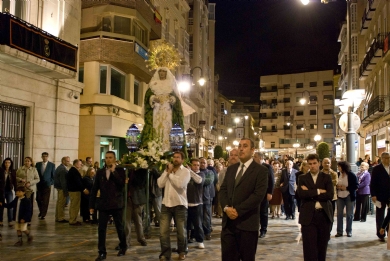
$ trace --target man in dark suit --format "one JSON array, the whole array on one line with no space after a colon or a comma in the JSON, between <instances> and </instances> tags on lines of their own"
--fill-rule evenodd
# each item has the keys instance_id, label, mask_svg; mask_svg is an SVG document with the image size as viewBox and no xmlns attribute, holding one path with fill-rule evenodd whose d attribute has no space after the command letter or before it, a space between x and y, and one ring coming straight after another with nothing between
<instances>
[{"instance_id":1,"label":"man in dark suit","mask_svg":"<svg viewBox=\"0 0 390 261\"><path fill-rule=\"evenodd\" d=\"M253 161L254 146L254 142L246 138L242 138L239 144L239 156L240 162L230 166L227 169L225 177L220 190L220 202L223 207L224 213L222 223L221 241L222 251L222 261L254 261L257 247L258 237L260 204L266 194L268 183L268 169L265 167Z\"/></svg>"},{"instance_id":2,"label":"man in dark suit","mask_svg":"<svg viewBox=\"0 0 390 261\"><path fill-rule=\"evenodd\" d=\"M306 160L308 163L310 168L310 172L306 174L300 175L297 190L302 202L301 208L300 209L299 222L302 226L301 230L302 234L304 259L306 261L318 260L319 261L325 261L328 242L330 238L330 230L333 220L333 211L331 202L334 193L334 189L330 175L320 172L319 168L320 166L318 154L309 154Z\"/></svg>"},{"instance_id":3,"label":"man in dark suit","mask_svg":"<svg viewBox=\"0 0 390 261\"><path fill-rule=\"evenodd\" d=\"M82 181L82 177L79 171L81 168L82 162L78 159L73 160L73 166L69 170L67 176L67 187L70 199L69 214L69 225L76 226L80 226L81 222L77 221L78 214L80 209L81 197L81 193L88 193L84 186Z\"/></svg>"},{"instance_id":4,"label":"man in dark suit","mask_svg":"<svg viewBox=\"0 0 390 261\"><path fill-rule=\"evenodd\" d=\"M36 166L40 180L40 181L37 185L37 192L36 196L37 204L39 209L39 213L38 217L43 220L47 213L50 198L51 188L54 182L55 164L48 161L49 154L47 152L43 152L41 156L42 156L42 162L37 162Z\"/></svg>"},{"instance_id":5,"label":"man in dark suit","mask_svg":"<svg viewBox=\"0 0 390 261\"><path fill-rule=\"evenodd\" d=\"M106 259L106 245L105 247L107 224L109 219L109 215L113 216L114 221L120 243L120 249L117 256L121 256L125 255L127 248L126 240L123 221L124 194L125 178L126 180L124 168L116 167L116 156L114 151L107 151L105 157L105 166L107 167L98 170L96 175L95 180L90 197L90 213L94 213L95 209L96 197L99 190L100 192L100 199L97 208L99 210L98 243L99 256L94 261L98 261Z\"/></svg>"},{"instance_id":6,"label":"man in dark suit","mask_svg":"<svg viewBox=\"0 0 390 261\"><path fill-rule=\"evenodd\" d=\"M56 222L64 223L68 223L68 220L65 220L64 209L66 203L66 199L69 195L67 187L67 178L68 170L67 168L70 164L70 157L66 156L62 158L61 162L62 162L57 168L55 171L54 178L54 186L57 190L57 198L56 209L55 218Z\"/></svg>"},{"instance_id":7,"label":"man in dark suit","mask_svg":"<svg viewBox=\"0 0 390 261\"><path fill-rule=\"evenodd\" d=\"M268 222L268 215L269 203L268 203L272 198L273 191L274 187L274 173L273 169L270 164L265 163L265 159L264 161L265 156L264 154L260 152L256 152L253 157L254 161L268 168L268 181L267 192L264 198L261 203L260 208L260 233L259 237L264 238L266 234L267 230Z\"/></svg>"},{"instance_id":8,"label":"man in dark suit","mask_svg":"<svg viewBox=\"0 0 390 261\"><path fill-rule=\"evenodd\" d=\"M385 212L386 208L386 204L390 201L390 172L389 168L390 162L390 157L389 152L383 152L381 155L381 163L373 168L372 173L370 188L373 203L380 202L382 207L376 207L376 223L377 235L380 241L384 242L385 234L381 235L379 232L384 219Z\"/></svg>"},{"instance_id":9,"label":"man in dark suit","mask_svg":"<svg viewBox=\"0 0 390 261\"><path fill-rule=\"evenodd\" d=\"M282 172L280 182L280 186L282 193L284 205L284 207L286 215L286 220L293 219L295 219L295 192L296 178L295 173L296 175L297 170L293 168L293 163L291 160L287 160L289 161L286 161L286 168L282 170Z\"/></svg>"}]
</instances>

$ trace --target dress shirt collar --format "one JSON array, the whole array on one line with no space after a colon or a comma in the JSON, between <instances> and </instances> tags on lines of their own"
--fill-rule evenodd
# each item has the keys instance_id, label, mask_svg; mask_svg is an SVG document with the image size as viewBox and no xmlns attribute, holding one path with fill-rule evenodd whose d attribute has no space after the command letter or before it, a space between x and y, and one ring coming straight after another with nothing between
<instances>
[{"instance_id":1,"label":"dress shirt collar","mask_svg":"<svg viewBox=\"0 0 390 261\"><path fill-rule=\"evenodd\" d=\"M240 160L240 165L239 167L240 169L242 164L245 166L244 171L248 168L253 161L253 158L250 159L244 163L243 164Z\"/></svg>"}]
</instances>

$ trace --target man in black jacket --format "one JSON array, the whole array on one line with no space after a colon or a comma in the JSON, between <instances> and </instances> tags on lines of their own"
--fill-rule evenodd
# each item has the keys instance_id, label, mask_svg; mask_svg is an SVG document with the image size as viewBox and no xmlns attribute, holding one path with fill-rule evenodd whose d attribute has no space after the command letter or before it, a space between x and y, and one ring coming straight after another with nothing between
<instances>
[{"instance_id":1,"label":"man in black jacket","mask_svg":"<svg viewBox=\"0 0 390 261\"><path fill-rule=\"evenodd\" d=\"M125 182L125 173L123 168L117 167L115 166L116 158L115 152L111 151L107 151L105 158L106 167L98 170L95 179L90 198L90 211L92 214L95 210L95 205L97 192L100 191L100 199L97 208L99 211L98 244L99 256L94 260L97 261L106 259L106 247L105 247L107 223L110 215L112 215L114 220L120 244L119 243L120 249L117 256L121 256L125 255L127 248L126 239L124 229L123 218L122 220L124 201L123 203L124 194L123 194Z\"/></svg>"},{"instance_id":2,"label":"man in black jacket","mask_svg":"<svg viewBox=\"0 0 390 261\"><path fill-rule=\"evenodd\" d=\"M70 199L69 214L69 225L77 226L81 226L81 222L77 221L78 214L80 209L81 195L82 192L87 193L85 189L82 181L82 177L79 171L81 168L82 164L80 160L77 159L73 161L73 165L69 170L67 177L67 186Z\"/></svg>"}]
</instances>

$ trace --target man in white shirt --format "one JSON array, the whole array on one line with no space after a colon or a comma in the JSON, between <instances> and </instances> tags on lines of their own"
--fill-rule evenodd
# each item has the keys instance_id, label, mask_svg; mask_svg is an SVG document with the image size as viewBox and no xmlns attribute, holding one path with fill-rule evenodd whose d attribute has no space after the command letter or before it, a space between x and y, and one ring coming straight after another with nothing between
<instances>
[{"instance_id":1,"label":"man in white shirt","mask_svg":"<svg viewBox=\"0 0 390 261\"><path fill-rule=\"evenodd\" d=\"M161 248L160 261L171 259L170 228L171 219L174 218L176 224L177 234L177 241L179 257L179 260L183 260L186 258L187 250L187 232L186 228L188 203L187 200L187 185L190 180L190 172L182 164L184 160L184 154L179 151L173 154L173 165L169 164L164 172L157 180L158 185L160 188L164 188L164 194L161 211L160 222L160 240Z\"/></svg>"}]
</instances>

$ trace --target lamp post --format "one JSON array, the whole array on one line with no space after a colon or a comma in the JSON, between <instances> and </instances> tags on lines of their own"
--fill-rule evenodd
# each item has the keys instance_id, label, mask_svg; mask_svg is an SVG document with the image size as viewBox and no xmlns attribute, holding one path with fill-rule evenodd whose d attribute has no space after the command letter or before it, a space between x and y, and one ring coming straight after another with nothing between
<instances>
[{"instance_id":1,"label":"lamp post","mask_svg":"<svg viewBox=\"0 0 390 261\"><path fill-rule=\"evenodd\" d=\"M316 145L322 138L320 134L318 132L319 125L318 122L318 98L316 95L316 102L315 104L311 104L310 97L310 92L306 90L302 92L302 97L299 102L303 105L307 104L306 103L309 105L316 105L316 125L317 133L314 137L314 141L316 142ZM308 93L309 101L307 102L306 97L305 99L304 95L306 91Z\"/></svg>"},{"instance_id":2,"label":"lamp post","mask_svg":"<svg viewBox=\"0 0 390 261\"><path fill-rule=\"evenodd\" d=\"M204 86L204 85L206 82L206 80L203 75L203 71L201 67L197 66L193 68L190 70L190 74L192 78L193 77L193 73L195 69L199 69L201 73L201 75L197 82L198 82L200 86Z\"/></svg>"}]
</instances>

